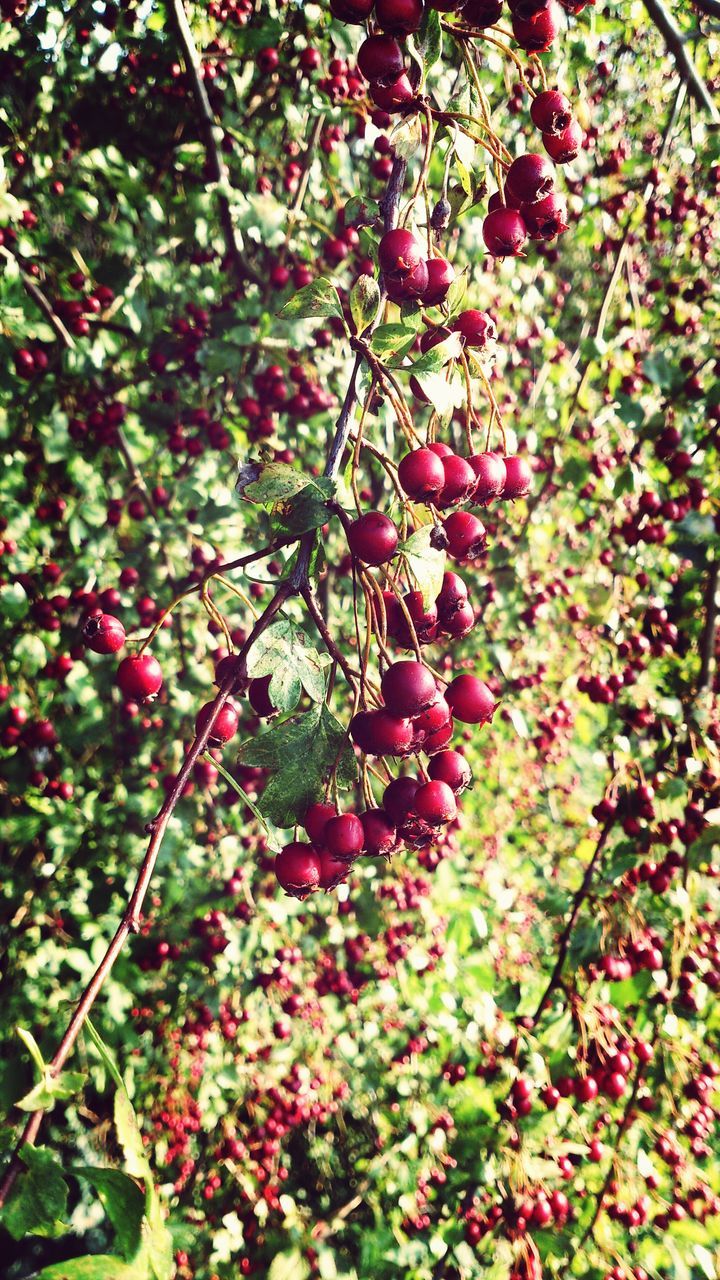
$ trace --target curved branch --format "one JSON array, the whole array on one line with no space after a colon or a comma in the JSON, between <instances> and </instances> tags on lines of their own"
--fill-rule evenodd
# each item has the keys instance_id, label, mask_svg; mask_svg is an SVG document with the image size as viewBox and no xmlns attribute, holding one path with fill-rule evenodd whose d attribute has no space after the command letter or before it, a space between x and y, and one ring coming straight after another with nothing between
<instances>
[{"instance_id":1,"label":"curved branch","mask_svg":"<svg viewBox=\"0 0 720 1280\"><path fill-rule=\"evenodd\" d=\"M651 19L663 36L668 51L674 60L679 74L688 87L688 91L702 109L708 112L714 123L720 123L720 113L696 67L685 45L681 31L664 5L663 0L644 0L644 4Z\"/></svg>"}]
</instances>

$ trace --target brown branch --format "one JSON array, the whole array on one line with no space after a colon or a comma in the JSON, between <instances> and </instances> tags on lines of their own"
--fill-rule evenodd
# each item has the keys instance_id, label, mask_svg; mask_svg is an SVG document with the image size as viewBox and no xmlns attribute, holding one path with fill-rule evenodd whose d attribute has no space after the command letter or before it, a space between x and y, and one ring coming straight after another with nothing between
<instances>
[{"instance_id":1,"label":"brown branch","mask_svg":"<svg viewBox=\"0 0 720 1280\"><path fill-rule=\"evenodd\" d=\"M227 194L230 184L228 169L218 147L216 132L220 127L216 123L202 77L202 63L194 41L182 0L171 0L170 10L184 54L187 72L198 111L200 128L202 133L211 180L217 184L216 196L220 219L228 255L237 277L251 279L256 283L262 283L259 276L246 260L238 244L230 202Z\"/></svg>"},{"instance_id":2,"label":"brown branch","mask_svg":"<svg viewBox=\"0 0 720 1280\"><path fill-rule=\"evenodd\" d=\"M569 948L573 929L580 909L589 893L594 873L604 849L610 832L614 824L614 817L606 822L601 831L593 854L584 874L581 884L574 897L571 911L560 938L557 959L548 984L533 1016L533 1022L536 1022L546 1007L551 996L560 985L562 972Z\"/></svg>"},{"instance_id":3,"label":"brown branch","mask_svg":"<svg viewBox=\"0 0 720 1280\"><path fill-rule=\"evenodd\" d=\"M52 305L43 292L30 275L25 271L19 258L4 246L0 246L0 252L7 260L15 263L18 267L24 288L43 313L51 326L66 348L74 349L76 345L74 339L53 309Z\"/></svg>"},{"instance_id":4,"label":"brown branch","mask_svg":"<svg viewBox=\"0 0 720 1280\"><path fill-rule=\"evenodd\" d=\"M57 1076L71 1052L94 1003L130 933L138 931L143 906L166 829L194 765L206 746L214 724L237 682L245 676L248 655L254 643L270 623L291 593L290 585L283 582L267 607L256 622L214 700L208 720L201 732L196 734L164 803L156 816L148 825L150 840L135 885L119 926L108 948L83 993L57 1050L49 1065L50 1076ZM0 1209L5 1202L23 1165L19 1153L24 1144L34 1144L46 1110L38 1108L27 1120L0 1188Z\"/></svg>"},{"instance_id":5,"label":"brown branch","mask_svg":"<svg viewBox=\"0 0 720 1280\"><path fill-rule=\"evenodd\" d=\"M707 111L715 123L720 123L720 113L696 67L685 45L682 33L676 24L672 16L665 7L663 0L644 0L645 7L651 19L662 35L669 53L675 62L678 73L687 86L688 91L702 109Z\"/></svg>"}]
</instances>

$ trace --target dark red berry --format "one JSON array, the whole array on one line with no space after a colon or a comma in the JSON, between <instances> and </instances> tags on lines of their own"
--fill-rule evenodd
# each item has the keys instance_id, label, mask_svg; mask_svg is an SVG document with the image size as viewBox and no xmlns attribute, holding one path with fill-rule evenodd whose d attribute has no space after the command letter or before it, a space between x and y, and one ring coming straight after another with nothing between
<instances>
[{"instance_id":1,"label":"dark red berry","mask_svg":"<svg viewBox=\"0 0 720 1280\"><path fill-rule=\"evenodd\" d=\"M531 119L544 135L556 135L562 133L572 121L572 108L569 99L563 94L556 90L547 90L539 93L532 101L530 108Z\"/></svg>"},{"instance_id":2,"label":"dark red berry","mask_svg":"<svg viewBox=\"0 0 720 1280\"><path fill-rule=\"evenodd\" d=\"M126 638L124 626L117 618L109 614L99 614L91 617L87 620L83 628L83 638L88 648L99 654L108 654L118 652L123 646Z\"/></svg>"},{"instance_id":3,"label":"dark red berry","mask_svg":"<svg viewBox=\"0 0 720 1280\"><path fill-rule=\"evenodd\" d=\"M157 695L163 683L162 671L159 662L150 653L129 656L122 660L117 670L116 681L125 698L138 701L149 701Z\"/></svg>"},{"instance_id":4,"label":"dark red berry","mask_svg":"<svg viewBox=\"0 0 720 1280\"><path fill-rule=\"evenodd\" d=\"M517 256L521 254L527 239L527 229L519 211L506 206L492 211L485 218L483 224L483 238L489 253L495 257Z\"/></svg>"},{"instance_id":5,"label":"dark red berry","mask_svg":"<svg viewBox=\"0 0 720 1280\"><path fill-rule=\"evenodd\" d=\"M320 856L312 846L303 842L295 841L283 847L275 859L275 873L280 886L291 896L302 899L319 886L321 874L321 863Z\"/></svg>"},{"instance_id":6,"label":"dark red berry","mask_svg":"<svg viewBox=\"0 0 720 1280\"><path fill-rule=\"evenodd\" d=\"M396 527L388 517L378 512L369 512L355 519L348 531L348 542L353 555L368 565L377 566L385 563L392 559L398 544L398 535Z\"/></svg>"},{"instance_id":7,"label":"dark red berry","mask_svg":"<svg viewBox=\"0 0 720 1280\"><path fill-rule=\"evenodd\" d=\"M467 674L456 676L446 690L445 697L451 708L454 717L463 723L474 724L482 724L491 720L497 705L489 687L480 678Z\"/></svg>"}]
</instances>

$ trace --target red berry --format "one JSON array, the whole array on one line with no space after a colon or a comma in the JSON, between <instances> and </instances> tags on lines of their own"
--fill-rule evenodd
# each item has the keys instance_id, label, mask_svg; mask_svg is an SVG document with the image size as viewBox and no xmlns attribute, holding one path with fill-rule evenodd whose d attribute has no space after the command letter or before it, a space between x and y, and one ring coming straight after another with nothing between
<instances>
[{"instance_id":1,"label":"red berry","mask_svg":"<svg viewBox=\"0 0 720 1280\"><path fill-rule=\"evenodd\" d=\"M429 825L435 827L444 825L454 820L457 815L457 806L454 793L448 785L441 781L433 780L421 785L415 794L413 805L414 810L418 817Z\"/></svg>"},{"instance_id":2,"label":"red berry","mask_svg":"<svg viewBox=\"0 0 720 1280\"><path fill-rule=\"evenodd\" d=\"M363 752L376 756L391 755L402 756L410 751L413 741L413 728L409 719L394 716L385 709L357 713L351 720L350 729L354 741Z\"/></svg>"},{"instance_id":3,"label":"red berry","mask_svg":"<svg viewBox=\"0 0 720 1280\"><path fill-rule=\"evenodd\" d=\"M575 159L581 150L584 139L583 130L574 119L562 132L556 135L548 134L543 134L543 143L548 154L555 163L568 163Z\"/></svg>"},{"instance_id":4,"label":"red berry","mask_svg":"<svg viewBox=\"0 0 720 1280\"><path fill-rule=\"evenodd\" d=\"M544 135L556 135L562 133L572 121L572 108L569 99L563 94L556 90L547 90L539 93L532 101L530 108L531 119Z\"/></svg>"},{"instance_id":5,"label":"red berry","mask_svg":"<svg viewBox=\"0 0 720 1280\"><path fill-rule=\"evenodd\" d=\"M126 638L124 626L117 618L109 614L99 614L91 617L87 620L83 628L83 638L88 648L99 654L108 654L118 652L123 646Z\"/></svg>"},{"instance_id":6,"label":"red berry","mask_svg":"<svg viewBox=\"0 0 720 1280\"><path fill-rule=\"evenodd\" d=\"M129 656L122 660L117 670L116 681L125 698L140 701L149 701L157 695L163 683L162 671L159 662L149 653Z\"/></svg>"},{"instance_id":7,"label":"red berry","mask_svg":"<svg viewBox=\"0 0 720 1280\"><path fill-rule=\"evenodd\" d=\"M386 277L385 282L388 299L400 305L409 299L424 297L428 286L429 276L427 263L423 260L415 267L413 271L399 279L393 279Z\"/></svg>"},{"instance_id":8,"label":"red berry","mask_svg":"<svg viewBox=\"0 0 720 1280\"><path fill-rule=\"evenodd\" d=\"M605 1081L604 1086L604 1092L611 1098L615 1100L619 1099L625 1092L627 1085L626 1077L616 1070L610 1074Z\"/></svg>"},{"instance_id":9,"label":"red berry","mask_svg":"<svg viewBox=\"0 0 720 1280\"><path fill-rule=\"evenodd\" d=\"M486 544L486 533L485 528L481 521L471 513L463 511L457 511L449 515L443 522L443 528L448 540L448 554L455 559L462 560L473 560L484 551Z\"/></svg>"},{"instance_id":10,"label":"red berry","mask_svg":"<svg viewBox=\"0 0 720 1280\"><path fill-rule=\"evenodd\" d=\"M378 512L369 512L355 519L348 530L348 542L353 555L368 565L378 566L392 559L398 544L398 534L394 524L388 517Z\"/></svg>"},{"instance_id":11,"label":"red berry","mask_svg":"<svg viewBox=\"0 0 720 1280\"><path fill-rule=\"evenodd\" d=\"M527 153L515 159L510 166L505 178L506 189L518 202L531 204L541 200L552 192L554 185L554 170L548 159L539 153Z\"/></svg>"},{"instance_id":12,"label":"red berry","mask_svg":"<svg viewBox=\"0 0 720 1280\"><path fill-rule=\"evenodd\" d=\"M349 860L357 856L363 848L364 840L364 830L360 818L353 814L346 813L332 817L327 821L324 832L324 842L327 848L334 858Z\"/></svg>"},{"instance_id":13,"label":"red berry","mask_svg":"<svg viewBox=\"0 0 720 1280\"><path fill-rule=\"evenodd\" d=\"M578 1101L582 1103L586 1103L595 1099L598 1095L599 1090L597 1081L594 1076L589 1075L577 1079L574 1083L574 1092Z\"/></svg>"},{"instance_id":14,"label":"red berry","mask_svg":"<svg viewBox=\"0 0 720 1280\"><path fill-rule=\"evenodd\" d=\"M383 31L397 35L406 35L417 31L421 23L423 12L423 0L376 0L375 7L375 19Z\"/></svg>"},{"instance_id":15,"label":"red berry","mask_svg":"<svg viewBox=\"0 0 720 1280\"><path fill-rule=\"evenodd\" d=\"M391 714L401 717L414 717L431 705L437 697L437 689L433 675L422 663L410 660L402 660L389 667L382 678L381 686L382 694L386 705Z\"/></svg>"},{"instance_id":16,"label":"red berry","mask_svg":"<svg viewBox=\"0 0 720 1280\"><path fill-rule=\"evenodd\" d=\"M329 820L337 815L337 810L334 804L317 802L310 805L306 813L303 824L306 832L312 843L319 846L323 843L326 824Z\"/></svg>"},{"instance_id":17,"label":"red berry","mask_svg":"<svg viewBox=\"0 0 720 1280\"><path fill-rule=\"evenodd\" d=\"M438 306L444 301L449 289L455 278L455 271L452 265L442 257L435 257L427 260L428 284L423 295L423 301L426 306Z\"/></svg>"},{"instance_id":18,"label":"red berry","mask_svg":"<svg viewBox=\"0 0 720 1280\"><path fill-rule=\"evenodd\" d=\"M385 87L392 85L403 73L403 56L401 47L393 37L388 35L374 35L365 39L357 53L357 65L363 76L374 85Z\"/></svg>"},{"instance_id":19,"label":"red berry","mask_svg":"<svg viewBox=\"0 0 720 1280\"><path fill-rule=\"evenodd\" d=\"M232 703L228 701L222 707L214 723L208 740L217 743L225 743L231 739L237 731L239 724L238 712ZM195 723L196 734L201 734L209 722L214 706L214 702L207 702L198 712Z\"/></svg>"},{"instance_id":20,"label":"red berry","mask_svg":"<svg viewBox=\"0 0 720 1280\"><path fill-rule=\"evenodd\" d=\"M475 474L476 480L473 496L474 502L485 505L502 494L507 478L505 459L492 451L471 456L468 461Z\"/></svg>"},{"instance_id":21,"label":"red berry","mask_svg":"<svg viewBox=\"0 0 720 1280\"><path fill-rule=\"evenodd\" d=\"M415 92L407 74L403 73L391 85L384 87L378 84L371 84L370 95L373 102L381 110L388 113L396 112L414 100Z\"/></svg>"},{"instance_id":22,"label":"red berry","mask_svg":"<svg viewBox=\"0 0 720 1280\"><path fill-rule=\"evenodd\" d=\"M330 9L333 16L342 22L353 25L362 25L370 15L373 9L374 0L330 0Z\"/></svg>"},{"instance_id":23,"label":"red berry","mask_svg":"<svg viewBox=\"0 0 720 1280\"><path fill-rule=\"evenodd\" d=\"M529 493L532 482L532 470L524 458L514 455L505 457L506 475L506 480L502 495L502 499L511 500L525 496Z\"/></svg>"},{"instance_id":24,"label":"red berry","mask_svg":"<svg viewBox=\"0 0 720 1280\"><path fill-rule=\"evenodd\" d=\"M319 854L320 872L319 887L327 891L332 890L345 880L350 868L350 863L348 859L337 857L328 849L322 849Z\"/></svg>"},{"instance_id":25,"label":"red berry","mask_svg":"<svg viewBox=\"0 0 720 1280\"><path fill-rule=\"evenodd\" d=\"M474 309L468 309L458 315L452 326L454 331L460 333L466 345L483 350L497 339L497 331L495 323L488 313Z\"/></svg>"},{"instance_id":26,"label":"red berry","mask_svg":"<svg viewBox=\"0 0 720 1280\"><path fill-rule=\"evenodd\" d=\"M248 697L251 705L256 714L261 717L268 717L276 713L277 709L272 702L269 691L270 682L272 677L268 675L251 680L248 689Z\"/></svg>"},{"instance_id":27,"label":"red berry","mask_svg":"<svg viewBox=\"0 0 720 1280\"><path fill-rule=\"evenodd\" d=\"M502 16L503 0L468 0L461 8L461 15L464 22L473 29L482 30L497 23ZM433 7L441 8L441 4L437 4ZM448 8L456 8L455 3L453 5Z\"/></svg>"},{"instance_id":28,"label":"red berry","mask_svg":"<svg viewBox=\"0 0 720 1280\"><path fill-rule=\"evenodd\" d=\"M397 841L396 826L384 809L372 809L360 814L364 835L363 847L368 856L388 856L396 846Z\"/></svg>"},{"instance_id":29,"label":"red berry","mask_svg":"<svg viewBox=\"0 0 720 1280\"><path fill-rule=\"evenodd\" d=\"M549 240L568 230L566 201L558 193L551 193L534 204L522 204L521 212L531 238L535 240Z\"/></svg>"},{"instance_id":30,"label":"red berry","mask_svg":"<svg viewBox=\"0 0 720 1280\"><path fill-rule=\"evenodd\" d=\"M443 751L433 756L428 766L428 773L431 780L441 781L447 784L458 795L472 783L472 775L470 767L466 759L457 751L451 749Z\"/></svg>"},{"instance_id":31,"label":"red berry","mask_svg":"<svg viewBox=\"0 0 720 1280\"><path fill-rule=\"evenodd\" d=\"M491 720L497 705L489 687L479 678L469 674L455 677L445 692L445 697L455 718L464 723L473 724L482 724Z\"/></svg>"},{"instance_id":32,"label":"red berry","mask_svg":"<svg viewBox=\"0 0 720 1280\"><path fill-rule=\"evenodd\" d=\"M407 454L401 459L398 469L398 479L406 495L413 500L423 502L433 502L445 483L445 472L440 458L429 448L418 448Z\"/></svg>"},{"instance_id":33,"label":"red berry","mask_svg":"<svg viewBox=\"0 0 720 1280\"><path fill-rule=\"evenodd\" d=\"M521 215L517 210L503 207L489 212L483 223L483 239L490 254L495 257L519 256L527 240L527 229Z\"/></svg>"},{"instance_id":34,"label":"red berry","mask_svg":"<svg viewBox=\"0 0 720 1280\"><path fill-rule=\"evenodd\" d=\"M413 807L414 797L421 784L418 779L402 775L386 786L383 796L383 806L391 821L400 826L407 818Z\"/></svg>"},{"instance_id":35,"label":"red berry","mask_svg":"<svg viewBox=\"0 0 720 1280\"><path fill-rule=\"evenodd\" d=\"M513 15L512 28L515 38L524 50L531 52L546 52L561 29L562 21L562 12L555 0L546 0L545 4L530 18L526 19Z\"/></svg>"},{"instance_id":36,"label":"red berry","mask_svg":"<svg viewBox=\"0 0 720 1280\"><path fill-rule=\"evenodd\" d=\"M412 273L424 259L421 245L412 233L402 228L396 228L383 235L378 250L378 260L383 273L392 279L403 279Z\"/></svg>"},{"instance_id":37,"label":"red berry","mask_svg":"<svg viewBox=\"0 0 720 1280\"><path fill-rule=\"evenodd\" d=\"M284 846L275 859L275 874L280 885L289 895L302 899L319 886L321 873L321 857L311 845L296 841Z\"/></svg>"},{"instance_id":38,"label":"red berry","mask_svg":"<svg viewBox=\"0 0 720 1280\"><path fill-rule=\"evenodd\" d=\"M458 504L464 501L473 493L476 483L475 473L468 460L457 455L451 454L441 459L445 480L444 486L436 500L436 505L441 509Z\"/></svg>"},{"instance_id":39,"label":"red berry","mask_svg":"<svg viewBox=\"0 0 720 1280\"><path fill-rule=\"evenodd\" d=\"M268 74L277 69L279 62L279 56L278 52L275 48L269 47L260 50L256 56L257 64L263 73Z\"/></svg>"}]
</instances>

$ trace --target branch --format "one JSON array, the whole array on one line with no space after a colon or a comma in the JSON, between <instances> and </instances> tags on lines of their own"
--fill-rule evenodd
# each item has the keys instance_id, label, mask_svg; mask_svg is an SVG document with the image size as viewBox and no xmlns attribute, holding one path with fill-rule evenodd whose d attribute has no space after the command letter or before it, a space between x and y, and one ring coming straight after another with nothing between
<instances>
[{"instance_id":1,"label":"branch","mask_svg":"<svg viewBox=\"0 0 720 1280\"><path fill-rule=\"evenodd\" d=\"M663 0L644 0L645 6L651 19L663 36L669 53L673 57L679 74L688 87L688 91L702 109L707 111L714 123L720 123L720 113L684 44L682 33L665 7Z\"/></svg>"},{"instance_id":2,"label":"branch","mask_svg":"<svg viewBox=\"0 0 720 1280\"><path fill-rule=\"evenodd\" d=\"M61 320L56 314L50 302L31 276L24 271L20 259L4 246L0 246L0 252L6 260L14 262L18 267L25 290L41 310L56 333L66 348L75 349L75 341Z\"/></svg>"},{"instance_id":3,"label":"branch","mask_svg":"<svg viewBox=\"0 0 720 1280\"><path fill-rule=\"evenodd\" d=\"M218 185L216 193L221 225L228 254L236 275L261 283L260 277L245 259L238 245L230 202L226 193L230 186L228 169L220 152L216 135L218 129L202 77L202 63L191 32L182 0L171 0L170 9L184 54L187 72L199 114L199 123L204 142L211 180Z\"/></svg>"},{"instance_id":4,"label":"branch","mask_svg":"<svg viewBox=\"0 0 720 1280\"><path fill-rule=\"evenodd\" d=\"M603 851L615 819L611 818L603 826L592 857L587 867L580 886L574 897L571 912L561 935L557 960L553 969L549 982L532 1018L535 1023L549 1002L550 997L560 984L562 972L569 948L572 933L579 911L589 892L594 872Z\"/></svg>"}]
</instances>

